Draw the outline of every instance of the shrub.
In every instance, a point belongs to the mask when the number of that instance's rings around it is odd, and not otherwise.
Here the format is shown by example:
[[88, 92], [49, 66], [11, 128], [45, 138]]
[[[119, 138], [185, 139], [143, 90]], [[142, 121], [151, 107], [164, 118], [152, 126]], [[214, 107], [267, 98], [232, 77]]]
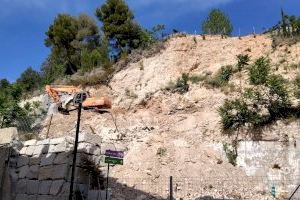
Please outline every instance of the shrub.
[[192, 75], [190, 76], [189, 77], [189, 81], [193, 83], [198, 83], [202, 81], [206, 80], [207, 76], [203, 75]]
[[249, 72], [250, 82], [251, 84], [256, 85], [264, 84], [267, 82], [270, 71], [270, 61], [267, 59], [263, 57], [262, 57], [257, 60], [256, 60], [255, 64], [251, 67]]
[[165, 155], [166, 155], [167, 149], [163, 147], [159, 147], [157, 150], [157, 153], [156, 154], [161, 157]]
[[224, 105], [219, 108], [219, 113], [221, 117], [221, 121], [223, 126], [223, 129], [226, 129], [237, 128], [243, 125], [248, 121], [249, 111], [247, 107], [246, 103], [240, 100], [236, 100], [230, 101], [231, 100], [226, 100], [224, 104]]
[[228, 65], [229, 66], [222, 67], [213, 78], [209, 79], [206, 83], [214, 87], [221, 87], [228, 84], [229, 81], [231, 76], [233, 75], [234, 71], [232, 66]]
[[294, 83], [295, 87], [295, 91], [294, 94], [296, 98], [300, 99], [300, 75], [298, 75], [295, 80]]
[[234, 147], [230, 145], [230, 146], [227, 144], [223, 144], [223, 149], [225, 153], [229, 163], [230, 163], [234, 166], [238, 165], [237, 164], [237, 159], [238, 155], [235, 147]]
[[244, 54], [241, 54], [237, 55], [238, 62], [237, 67], [238, 67], [238, 71], [241, 71], [245, 66], [249, 65], [248, 63], [250, 60], [249, 56], [247, 55], [249, 54], [242, 55]]
[[170, 82], [168, 86], [164, 89], [171, 91], [172, 92], [177, 92], [181, 94], [183, 94], [187, 92], [188, 92], [189, 88], [189, 83], [188, 85], [189, 78], [189, 74], [185, 73], [183, 73], [181, 77], [177, 79], [176, 83]]

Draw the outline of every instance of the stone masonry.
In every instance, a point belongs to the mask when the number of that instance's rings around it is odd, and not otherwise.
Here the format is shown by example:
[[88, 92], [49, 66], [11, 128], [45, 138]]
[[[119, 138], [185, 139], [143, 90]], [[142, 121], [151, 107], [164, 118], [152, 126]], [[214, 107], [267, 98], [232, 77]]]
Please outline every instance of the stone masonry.
[[[10, 183], [11, 195], [11, 199], [20, 200], [61, 200], [68, 199], [71, 173], [71, 168], [73, 156], [73, 150], [74, 138], [70, 137], [64, 137], [62, 138], [39, 140], [30, 140], [23, 143], [23, 147], [19, 150], [16, 150], [10, 155], [9, 166], [10, 175], [11, 179]], [[81, 134], [79, 138], [79, 142], [76, 166], [75, 182], [76, 182], [74, 190], [78, 192], [83, 196], [87, 196], [89, 188], [89, 172], [86, 171], [82, 165], [82, 159], [87, 158], [97, 164], [99, 164], [103, 158], [101, 155], [101, 147], [100, 149], [101, 139], [97, 135]]]

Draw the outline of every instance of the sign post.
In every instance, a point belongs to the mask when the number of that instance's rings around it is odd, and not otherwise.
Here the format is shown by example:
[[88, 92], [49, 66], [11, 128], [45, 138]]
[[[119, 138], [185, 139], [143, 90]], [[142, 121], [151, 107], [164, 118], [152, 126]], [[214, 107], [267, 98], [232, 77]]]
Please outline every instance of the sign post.
[[123, 165], [124, 152], [122, 151], [116, 151], [110, 150], [106, 150], [105, 155], [105, 163], [109, 164], [108, 165], [107, 170], [107, 178], [106, 195], [106, 200], [108, 199], [108, 195], [109, 179], [109, 174], [110, 164], [117, 165]]
[[76, 130], [75, 141], [73, 153], [73, 160], [72, 169], [71, 180], [70, 187], [69, 200], [72, 200], [73, 198], [73, 194], [74, 180], [76, 165], [76, 158], [78, 146], [79, 134], [80, 124], [81, 114], [82, 106], [82, 102], [86, 99], [86, 95], [83, 94], [85, 93], [79, 93], [78, 95], [77, 93], [74, 99], [74, 104], [77, 104], [78, 106], [78, 110], [77, 125]]

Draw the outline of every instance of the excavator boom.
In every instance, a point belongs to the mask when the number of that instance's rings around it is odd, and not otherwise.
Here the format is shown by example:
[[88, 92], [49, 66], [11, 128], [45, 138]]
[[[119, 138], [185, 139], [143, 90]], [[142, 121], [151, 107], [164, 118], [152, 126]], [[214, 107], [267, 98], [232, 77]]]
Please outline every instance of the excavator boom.
[[[53, 86], [47, 85], [46, 85], [45, 89], [50, 97], [52, 98], [54, 102], [57, 106], [59, 111], [64, 114], [68, 114], [70, 110], [75, 110], [69, 108], [73, 101], [73, 99], [76, 93], [83, 92], [80, 88], [74, 86], [58, 85]], [[97, 110], [102, 109], [110, 109], [112, 106], [111, 102], [108, 98], [104, 97], [88, 97], [82, 104], [83, 108], [86, 109], [93, 109]], [[63, 95], [67, 95], [67, 97], [65, 96]]]

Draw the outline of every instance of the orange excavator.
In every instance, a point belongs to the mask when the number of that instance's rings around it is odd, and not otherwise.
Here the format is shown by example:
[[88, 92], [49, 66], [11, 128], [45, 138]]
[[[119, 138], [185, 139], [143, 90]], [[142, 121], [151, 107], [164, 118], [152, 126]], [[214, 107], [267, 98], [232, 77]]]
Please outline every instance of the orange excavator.
[[48, 94], [53, 100], [57, 107], [59, 112], [63, 114], [69, 114], [70, 111], [73, 111], [77, 109], [77, 105], [74, 104], [74, 98], [78, 93], [82, 93], [83, 94], [87, 97], [82, 103], [82, 108], [88, 110], [86, 109], [91, 109], [98, 112], [102, 112], [112, 107], [112, 103], [111, 102], [108, 98], [104, 97], [89, 97], [89, 93], [87, 92], [82, 91], [79, 87], [62, 85], [46, 85], [45, 89]]

